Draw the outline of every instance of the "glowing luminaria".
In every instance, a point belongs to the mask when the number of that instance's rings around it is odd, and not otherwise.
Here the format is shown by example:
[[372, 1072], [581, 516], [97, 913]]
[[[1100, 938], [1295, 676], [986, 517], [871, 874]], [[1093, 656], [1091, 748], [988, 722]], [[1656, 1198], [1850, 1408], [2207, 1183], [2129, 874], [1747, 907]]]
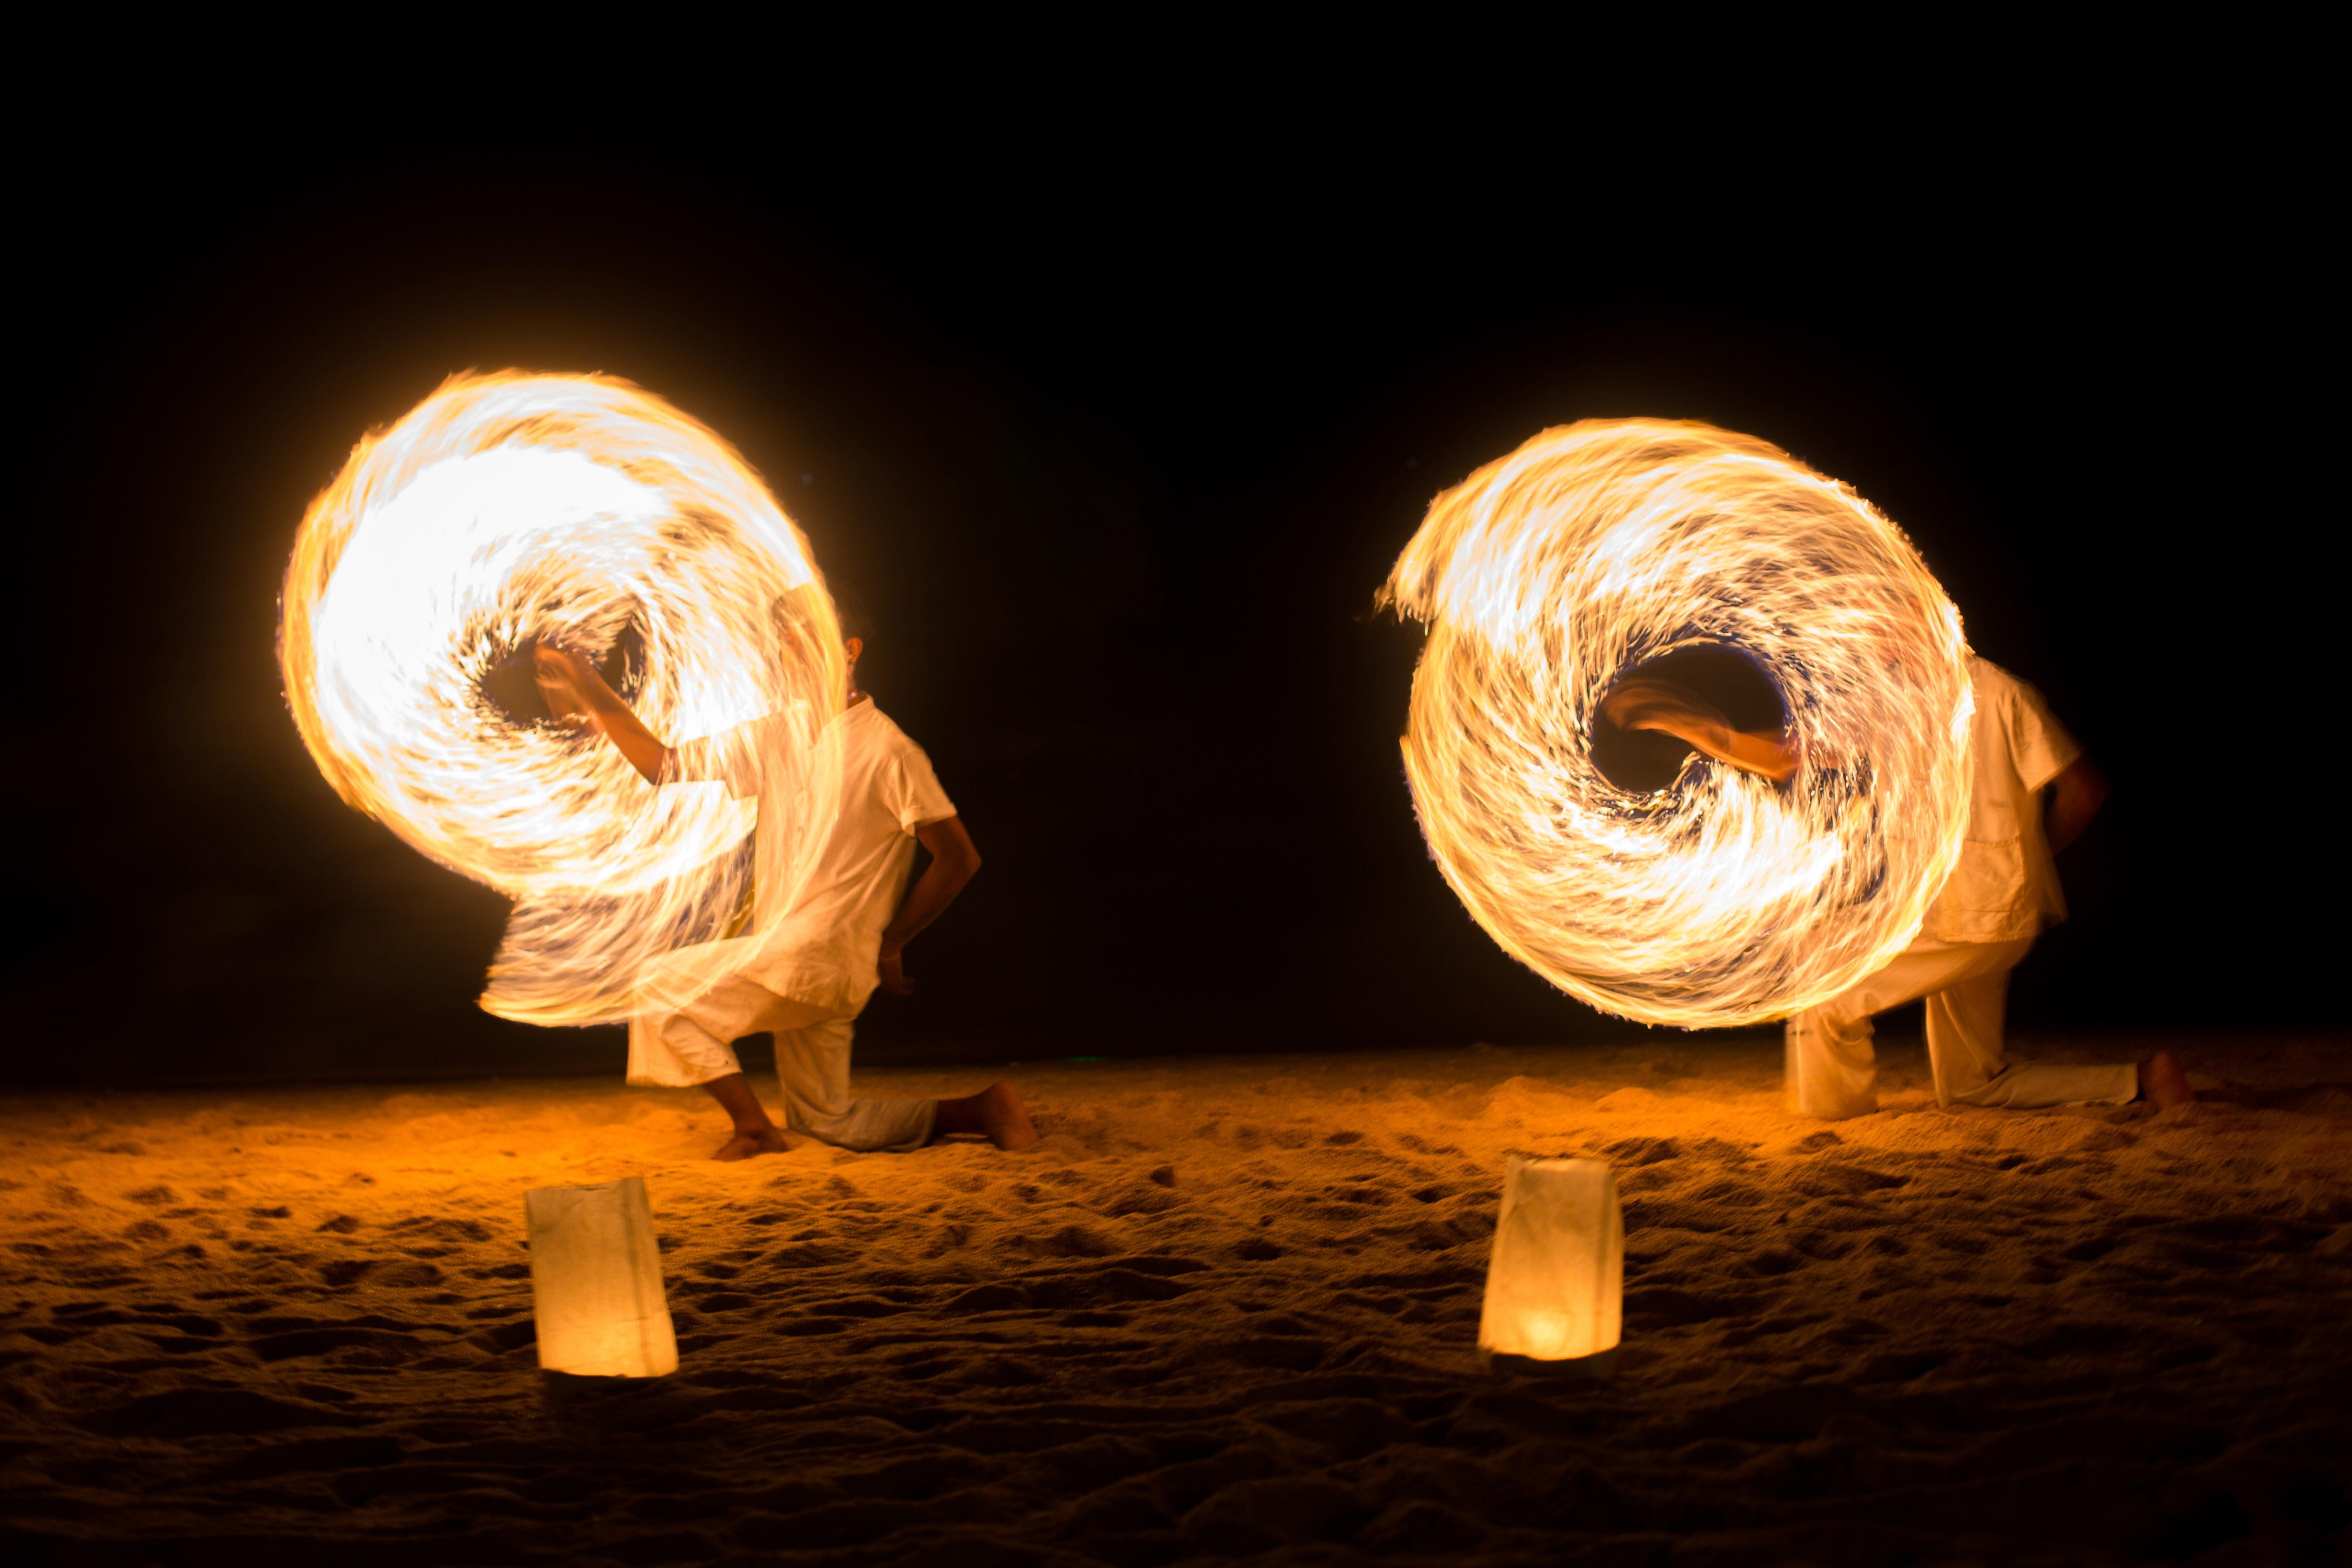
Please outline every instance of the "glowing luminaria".
[[[721, 934], [754, 873], [768, 890], [797, 888], [820, 826], [830, 821], [838, 762], [822, 737], [843, 701], [845, 671], [833, 610], [803, 538], [733, 448], [705, 426], [622, 380], [510, 373], [455, 377], [390, 429], [364, 439], [302, 520], [284, 589], [279, 652], [289, 703], [310, 753], [337, 792], [425, 855], [518, 900], [481, 1005], [500, 1016], [543, 1024], [583, 1024], [625, 1016], [640, 966], [654, 953]], [[778, 714], [801, 769], [785, 792], [806, 806], [763, 835], [756, 868], [743, 848], [755, 809], [714, 784], [650, 786], [603, 740], [517, 719], [485, 691], [486, 677], [534, 639], [550, 637], [601, 658], [632, 627], [640, 648], [618, 683], [651, 729], [673, 742]]]
[[[1592, 420], [1546, 431], [1436, 499], [1382, 593], [1430, 632], [1414, 680], [1404, 762], [1423, 833], [1437, 863], [1475, 919], [1515, 957], [1592, 1006], [1643, 1021], [1698, 1027], [1780, 1017], [1838, 993], [1910, 942], [1956, 860], [1967, 819], [1970, 691], [1960, 618], [1901, 531], [1856, 495], [1760, 440], [1688, 422]], [[1669, 651], [1710, 644], [1744, 651], [1777, 686], [1801, 761], [1794, 777], [1779, 786], [1696, 753], [1667, 789], [1633, 794], [1602, 777], [1592, 758], [1597, 708], [1619, 679]]]

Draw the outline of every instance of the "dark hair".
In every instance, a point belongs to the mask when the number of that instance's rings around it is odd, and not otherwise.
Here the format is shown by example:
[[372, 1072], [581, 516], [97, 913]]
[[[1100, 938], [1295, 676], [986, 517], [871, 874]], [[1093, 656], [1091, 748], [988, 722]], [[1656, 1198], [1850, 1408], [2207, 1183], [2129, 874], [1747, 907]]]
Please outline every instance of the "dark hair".
[[874, 622], [862, 598], [853, 590], [837, 582], [828, 582], [827, 586], [833, 601], [836, 620], [843, 638], [856, 637], [870, 643], [874, 634]]

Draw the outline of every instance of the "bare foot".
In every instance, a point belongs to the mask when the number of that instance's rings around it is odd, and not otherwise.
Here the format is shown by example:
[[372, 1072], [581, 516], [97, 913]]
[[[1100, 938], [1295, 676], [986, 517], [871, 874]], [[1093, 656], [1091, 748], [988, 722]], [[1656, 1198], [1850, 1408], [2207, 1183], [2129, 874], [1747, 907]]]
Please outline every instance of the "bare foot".
[[1018, 1090], [1008, 1083], [1001, 1081], [972, 1096], [937, 1100], [934, 1137], [975, 1133], [985, 1135], [1001, 1150], [1017, 1150], [1034, 1146], [1041, 1137], [1028, 1116]]
[[772, 1122], [743, 1075], [739, 1071], [706, 1082], [703, 1087], [727, 1110], [736, 1134], [717, 1151], [713, 1158], [725, 1162], [740, 1161], [761, 1154], [784, 1152], [788, 1147], [782, 1131]]
[[1040, 1142], [1040, 1136], [1028, 1114], [1019, 1091], [1012, 1084], [1001, 1081], [991, 1086], [977, 1097], [983, 1130], [999, 1150], [1012, 1151], [1027, 1148]]
[[2160, 1051], [2138, 1067], [2141, 1095], [2163, 1110], [2196, 1102], [2197, 1097], [2189, 1083], [2185, 1068], [2178, 1057], [2170, 1051]]
[[751, 1131], [740, 1131], [715, 1152], [713, 1159], [724, 1162], [739, 1161], [761, 1154], [784, 1152], [789, 1146], [782, 1130], [772, 1125]]

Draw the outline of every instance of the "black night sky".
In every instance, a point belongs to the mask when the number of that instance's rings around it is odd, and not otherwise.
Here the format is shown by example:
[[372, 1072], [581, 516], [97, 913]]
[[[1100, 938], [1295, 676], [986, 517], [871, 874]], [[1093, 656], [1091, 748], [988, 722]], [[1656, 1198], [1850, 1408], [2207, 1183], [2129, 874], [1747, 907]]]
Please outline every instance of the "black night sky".
[[30, 427], [19, 439], [10, 822], [18, 826], [7, 1076], [20, 1081], [614, 1070], [619, 1031], [542, 1033], [472, 1007], [505, 907], [343, 807], [315, 773], [285, 712], [273, 651], [277, 587], [297, 519], [355, 441], [466, 367], [608, 371], [668, 397], [736, 441], [881, 624], [865, 684], [930, 752], [988, 860], [964, 900], [909, 952], [920, 992], [869, 1009], [861, 1047], [881, 1061], [1624, 1037], [1632, 1028], [1563, 998], [1506, 958], [1459, 908], [1421, 848], [1397, 756], [1416, 636], [1370, 613], [1372, 593], [1432, 495], [1548, 425], [1609, 414], [1694, 417], [1762, 435], [1855, 487], [1907, 528], [1959, 605], [1978, 649], [2041, 686], [2117, 786], [2107, 813], [2062, 864], [2075, 911], [2017, 974], [2017, 1028], [2277, 1027], [2332, 1018], [2338, 830], [2312, 825], [2330, 749], [2315, 705], [2333, 505], [2300, 363], [2319, 309], [2289, 220], [2220, 166], [2163, 156], [2098, 170], [2003, 153], [1886, 171], [1829, 163], [1633, 190], [1577, 182], [1532, 152], [1322, 142], [1120, 154], [1074, 136], [1046, 145], [978, 137], [881, 178], [839, 161], [635, 146], [516, 166], [454, 146], [310, 154], [169, 150], [100, 180], [37, 184], [43, 282], [27, 319]]

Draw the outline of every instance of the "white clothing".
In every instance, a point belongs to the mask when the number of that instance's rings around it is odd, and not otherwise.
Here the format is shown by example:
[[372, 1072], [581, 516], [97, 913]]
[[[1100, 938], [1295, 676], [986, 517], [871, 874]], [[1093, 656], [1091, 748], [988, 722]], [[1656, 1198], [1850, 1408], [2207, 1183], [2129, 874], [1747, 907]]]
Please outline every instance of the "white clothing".
[[2087, 1102], [2126, 1103], [2137, 1094], [2137, 1070], [2132, 1064], [2074, 1067], [2006, 1064], [2002, 1040], [2008, 976], [2044, 926], [2065, 919], [2065, 905], [2042, 823], [2041, 789], [2082, 754], [2034, 689], [1984, 658], [1972, 657], [1972, 802], [1959, 861], [1927, 915], [1921, 935], [1888, 963], [1845, 992], [1787, 1021], [1785, 1031], [1788, 1102], [1798, 1114], [1837, 1120], [1868, 1113], [1877, 1107], [1871, 1016], [1925, 996], [1927, 1047], [1938, 1104], [2022, 1108]]
[[2138, 1093], [2137, 1070], [2132, 1063], [2081, 1067], [2005, 1063], [2002, 1035], [2008, 973], [2033, 945], [2032, 937], [1999, 942], [1950, 942], [1925, 934], [1884, 967], [1841, 994], [1789, 1020], [1785, 1031], [1789, 1105], [1796, 1114], [1835, 1120], [1867, 1114], [1877, 1109], [1872, 1015], [1925, 996], [1927, 1047], [1938, 1105], [2024, 1108], [2089, 1102], [2127, 1103]]
[[[702, 1083], [741, 1070], [730, 1040], [757, 1032], [772, 1032], [777, 1074], [783, 1092], [785, 1129], [835, 1146], [860, 1151], [909, 1151], [929, 1142], [938, 1108], [934, 1100], [855, 1100], [848, 1091], [854, 1018], [774, 995], [750, 981], [737, 978], [710, 988], [691, 1017], [683, 1012], [647, 1011], [631, 1020], [628, 1081], [633, 1084], [680, 1087]], [[703, 1019], [720, 1024], [716, 1032]]]
[[1948, 942], [2002, 942], [2032, 936], [2065, 918], [2065, 905], [2042, 823], [2040, 791], [2081, 755], [2081, 748], [2056, 720], [2036, 689], [1981, 658], [1970, 657], [1969, 665], [1975, 704], [1971, 732], [1972, 780], [1970, 812], [1959, 860], [1925, 918], [1924, 932]]
[[[809, 876], [788, 909], [772, 907], [781, 893], [756, 887], [754, 934], [679, 949], [649, 962], [639, 979], [637, 1012], [631, 1022], [628, 1082], [677, 1088], [703, 1083], [741, 1070], [730, 1042], [751, 1033], [772, 1032], [789, 1130], [851, 1149], [909, 1148], [929, 1141], [936, 1108], [933, 1100], [857, 1100], [847, 1093], [852, 1026], [877, 984], [880, 936], [900, 903], [919, 826], [957, 815], [924, 752], [868, 700], [836, 719], [843, 751], [838, 815]], [[759, 796], [762, 835], [788, 802], [771, 799], [770, 780], [787, 770], [757, 767], [773, 722], [763, 719], [736, 732], [677, 747], [679, 779], [720, 777], [735, 797]]]
[[[856, 1016], [878, 984], [877, 960], [882, 932], [897, 911], [913, 858], [918, 827], [957, 815], [923, 751], [868, 700], [849, 709], [835, 721], [842, 750], [838, 814], [809, 875], [789, 909], [776, 907], [787, 890], [756, 887], [752, 935], [679, 950], [648, 964], [640, 992], [656, 1002], [690, 1006], [694, 993], [732, 976], [747, 977], [780, 997], [813, 1004], [838, 1016]], [[776, 814], [793, 809], [792, 803], [771, 798], [766, 781], [787, 772], [782, 766], [751, 776], [773, 722], [765, 721], [677, 748], [678, 779], [719, 777], [736, 798], [759, 797], [761, 835], [771, 833]], [[773, 865], [763, 846], [756, 863]]]

